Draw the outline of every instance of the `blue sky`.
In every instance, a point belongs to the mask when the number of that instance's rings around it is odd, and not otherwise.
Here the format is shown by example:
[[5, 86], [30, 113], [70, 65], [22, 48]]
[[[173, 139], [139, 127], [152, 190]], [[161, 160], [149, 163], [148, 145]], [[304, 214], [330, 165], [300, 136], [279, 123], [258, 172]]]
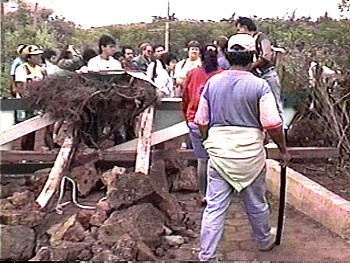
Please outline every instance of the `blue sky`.
[[[240, 1], [228, 0], [217, 0], [213, 1], [197, 0], [170, 0], [170, 13], [175, 13], [175, 17], [181, 19], [199, 19], [219, 21], [222, 18], [229, 18], [235, 12], [236, 16], [251, 16], [256, 15], [263, 18], [272, 17], [281, 17], [290, 15], [296, 9], [296, 17], [306, 16], [310, 15], [313, 18], [323, 15], [327, 10], [332, 18], [340, 18], [340, 13], [337, 7], [340, 0], [258, 0]], [[78, 0], [31, 0], [39, 3], [39, 6], [43, 4], [54, 9], [57, 15], [61, 15], [74, 22], [81, 25], [86, 28], [93, 26], [101, 26], [115, 24], [124, 24], [138, 22], [150, 22], [153, 16], [166, 16], [167, 12], [167, 0], [100, 0], [96, 1]]]

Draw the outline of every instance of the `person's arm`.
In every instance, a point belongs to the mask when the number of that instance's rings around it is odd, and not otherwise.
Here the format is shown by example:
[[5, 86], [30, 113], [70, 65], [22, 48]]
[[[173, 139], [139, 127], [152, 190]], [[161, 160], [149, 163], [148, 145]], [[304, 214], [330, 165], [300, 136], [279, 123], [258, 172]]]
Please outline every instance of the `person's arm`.
[[155, 62], [151, 62], [147, 67], [146, 74], [148, 77], [154, 81], [153, 75], [154, 69], [156, 63]]
[[198, 126], [202, 137], [202, 141], [204, 141], [208, 138], [209, 124], [209, 114], [210, 116], [207, 95], [207, 91], [209, 86], [209, 82], [207, 82], [201, 95], [198, 108], [195, 117], [194, 121]]
[[182, 101], [181, 106], [185, 119], [186, 117], [187, 111], [190, 98], [189, 97], [189, 85], [191, 81], [191, 77], [192, 75], [193, 74], [189, 73], [183, 83], [183, 88], [181, 98], [182, 96]]
[[58, 61], [57, 65], [59, 68], [68, 70], [73, 71], [78, 69], [83, 65], [83, 61], [81, 57], [77, 55], [75, 55], [71, 58], [63, 58]]
[[184, 65], [186, 61], [187, 60], [182, 60], [176, 64], [174, 73], [174, 77], [176, 85], [180, 86], [181, 85], [183, 84], [184, 77], [182, 75], [182, 70]]
[[[262, 96], [259, 101], [260, 122], [265, 130], [267, 131], [271, 138], [276, 144], [280, 152], [281, 161], [281, 165], [285, 167], [290, 162], [291, 158], [290, 154], [288, 152], [284, 135], [283, 130], [283, 125], [277, 109], [275, 98], [269, 87], [268, 88], [269, 91]], [[265, 85], [269, 85], [266, 82]]]
[[282, 125], [278, 127], [273, 129], [268, 129], [267, 131], [271, 138], [276, 144], [277, 145], [280, 152], [281, 162], [282, 166], [286, 167], [290, 161], [291, 159], [291, 157], [287, 149], [284, 135], [283, 131], [283, 127]]

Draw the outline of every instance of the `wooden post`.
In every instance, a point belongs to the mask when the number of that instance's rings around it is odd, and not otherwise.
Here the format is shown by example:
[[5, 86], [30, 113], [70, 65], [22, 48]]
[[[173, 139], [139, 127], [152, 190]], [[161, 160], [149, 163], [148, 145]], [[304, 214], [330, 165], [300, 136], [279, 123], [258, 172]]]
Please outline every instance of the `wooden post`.
[[136, 159], [135, 172], [141, 172], [147, 175], [149, 171], [150, 162], [151, 144], [151, 140], [153, 124], [154, 114], [154, 106], [150, 106], [142, 113], [140, 129], [139, 130], [139, 134], [137, 148], [137, 154]]
[[38, 13], [38, 4], [36, 1], [33, 14], [33, 25], [35, 31], [37, 27]]
[[5, 56], [6, 52], [5, 43], [6, 43], [5, 39], [5, 35], [4, 24], [3, 22], [5, 18], [4, 5], [4, 0], [0, 0], [1, 8], [0, 26], [1, 33], [0, 31], [0, 35], [1, 41], [0, 40], [1, 50], [1, 56], [0, 54], [1, 60], [1, 73], [4, 73], [5, 71]]
[[49, 176], [43, 189], [37, 198], [36, 201], [43, 209], [48, 203], [58, 188], [61, 180], [67, 167], [69, 166], [70, 162], [74, 155], [75, 150], [76, 150], [73, 144], [73, 137], [66, 137], [62, 146], [58, 154], [54, 164], [50, 172]]

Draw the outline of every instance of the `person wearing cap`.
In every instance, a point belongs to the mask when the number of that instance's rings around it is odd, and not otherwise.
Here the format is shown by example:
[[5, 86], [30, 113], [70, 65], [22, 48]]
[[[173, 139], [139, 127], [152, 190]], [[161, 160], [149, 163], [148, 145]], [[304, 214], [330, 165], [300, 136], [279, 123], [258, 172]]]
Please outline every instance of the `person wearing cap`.
[[189, 71], [185, 80], [184, 81], [181, 106], [186, 120], [187, 125], [189, 128], [190, 141], [197, 158], [197, 173], [200, 199], [201, 205], [205, 205], [205, 200], [207, 184], [207, 169], [208, 155], [202, 144], [202, 137], [199, 130], [198, 125], [194, 123], [195, 116], [198, 106], [201, 93], [207, 80], [213, 76], [223, 71], [224, 70], [219, 68], [217, 59], [218, 51], [214, 44], [210, 44], [203, 47], [203, 50], [201, 51], [203, 64], [202, 66]]
[[201, 55], [200, 50], [201, 46], [199, 42], [197, 41], [190, 41], [187, 45], [187, 58], [184, 59], [178, 62], [175, 68], [174, 76], [176, 83], [176, 97], [181, 97], [183, 82], [186, 77], [187, 73], [191, 70], [198, 67], [202, 66]]
[[44, 78], [44, 72], [41, 66], [43, 62], [41, 55], [43, 54], [43, 50], [39, 46], [33, 45], [29, 45], [26, 50], [24, 54], [25, 54], [25, 62], [19, 66], [17, 68], [15, 72], [15, 80], [17, 87], [17, 92], [19, 97], [23, 97], [26, 90], [26, 85], [28, 82], [40, 80]]
[[[15, 81], [17, 90], [16, 95], [17, 98], [21, 98], [27, 96], [27, 86], [29, 82], [35, 81], [39, 81], [43, 79], [45, 74], [43, 68], [41, 67], [43, 50], [39, 46], [35, 45], [28, 45], [22, 53], [25, 54], [25, 62], [19, 66], [17, 68], [15, 72]], [[35, 131], [26, 135], [22, 138], [21, 145], [22, 150], [34, 150], [35, 138]], [[26, 116], [23, 116], [22, 121], [35, 115], [33, 111], [21, 111]], [[20, 119], [16, 121], [21, 121]]]
[[282, 102], [281, 93], [281, 86], [280, 81], [275, 65], [276, 61], [275, 60], [274, 52], [272, 48], [271, 42], [266, 35], [262, 32], [258, 32], [255, 24], [252, 19], [245, 17], [239, 17], [235, 23], [238, 33], [244, 33], [249, 34], [255, 38], [257, 53], [257, 58], [252, 64], [250, 70], [268, 82], [275, 97], [279, 113], [282, 120], [284, 123], [284, 118]]
[[216, 260], [216, 249], [223, 233], [225, 217], [234, 192], [239, 192], [244, 204], [259, 250], [264, 252], [269, 251], [274, 247], [275, 237], [271, 234], [269, 207], [265, 197], [266, 191], [266, 155], [263, 144], [264, 138], [264, 130], [266, 130], [277, 145], [280, 152], [281, 166], [286, 166], [291, 158], [287, 150], [282, 125], [282, 121], [278, 112], [274, 96], [267, 81], [252, 74], [250, 70], [255, 51], [255, 42], [253, 37], [248, 34], [237, 34], [229, 37], [227, 55], [232, 67], [212, 77], [207, 82], [202, 93], [194, 121], [199, 127], [204, 139], [203, 144], [209, 155], [208, 172], [208, 184], [206, 197], [207, 205], [203, 212], [200, 236], [200, 245], [199, 260]]
[[16, 95], [16, 91], [15, 76], [15, 72], [18, 66], [19, 66], [25, 62], [25, 52], [28, 45], [24, 44], [20, 44], [17, 48], [16, 52], [17, 56], [12, 63], [10, 71], [11, 81], [11, 94], [14, 98]]

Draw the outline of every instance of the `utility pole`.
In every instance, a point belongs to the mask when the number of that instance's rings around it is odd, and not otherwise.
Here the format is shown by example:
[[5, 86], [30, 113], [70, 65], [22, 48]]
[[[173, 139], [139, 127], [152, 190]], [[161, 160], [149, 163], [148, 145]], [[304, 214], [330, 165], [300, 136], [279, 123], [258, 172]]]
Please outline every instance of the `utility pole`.
[[168, 51], [169, 51], [169, 38], [170, 32], [169, 27], [170, 29], [170, 0], [168, 0], [167, 12], [167, 16], [165, 26], [165, 50]]
[[37, 27], [38, 9], [38, 4], [36, 1], [33, 15], [33, 25], [35, 31]]
[[4, 0], [0, 0], [1, 6], [1, 13], [0, 22], [1, 20], [0, 26], [0, 30], [1, 30], [0, 34], [1, 42], [0, 40], [1, 50], [1, 55], [0, 53], [1, 59], [1, 70], [0, 74], [2, 75], [5, 71], [5, 50], [6, 52], [5, 45], [5, 39], [4, 22], [5, 13], [4, 8]]

